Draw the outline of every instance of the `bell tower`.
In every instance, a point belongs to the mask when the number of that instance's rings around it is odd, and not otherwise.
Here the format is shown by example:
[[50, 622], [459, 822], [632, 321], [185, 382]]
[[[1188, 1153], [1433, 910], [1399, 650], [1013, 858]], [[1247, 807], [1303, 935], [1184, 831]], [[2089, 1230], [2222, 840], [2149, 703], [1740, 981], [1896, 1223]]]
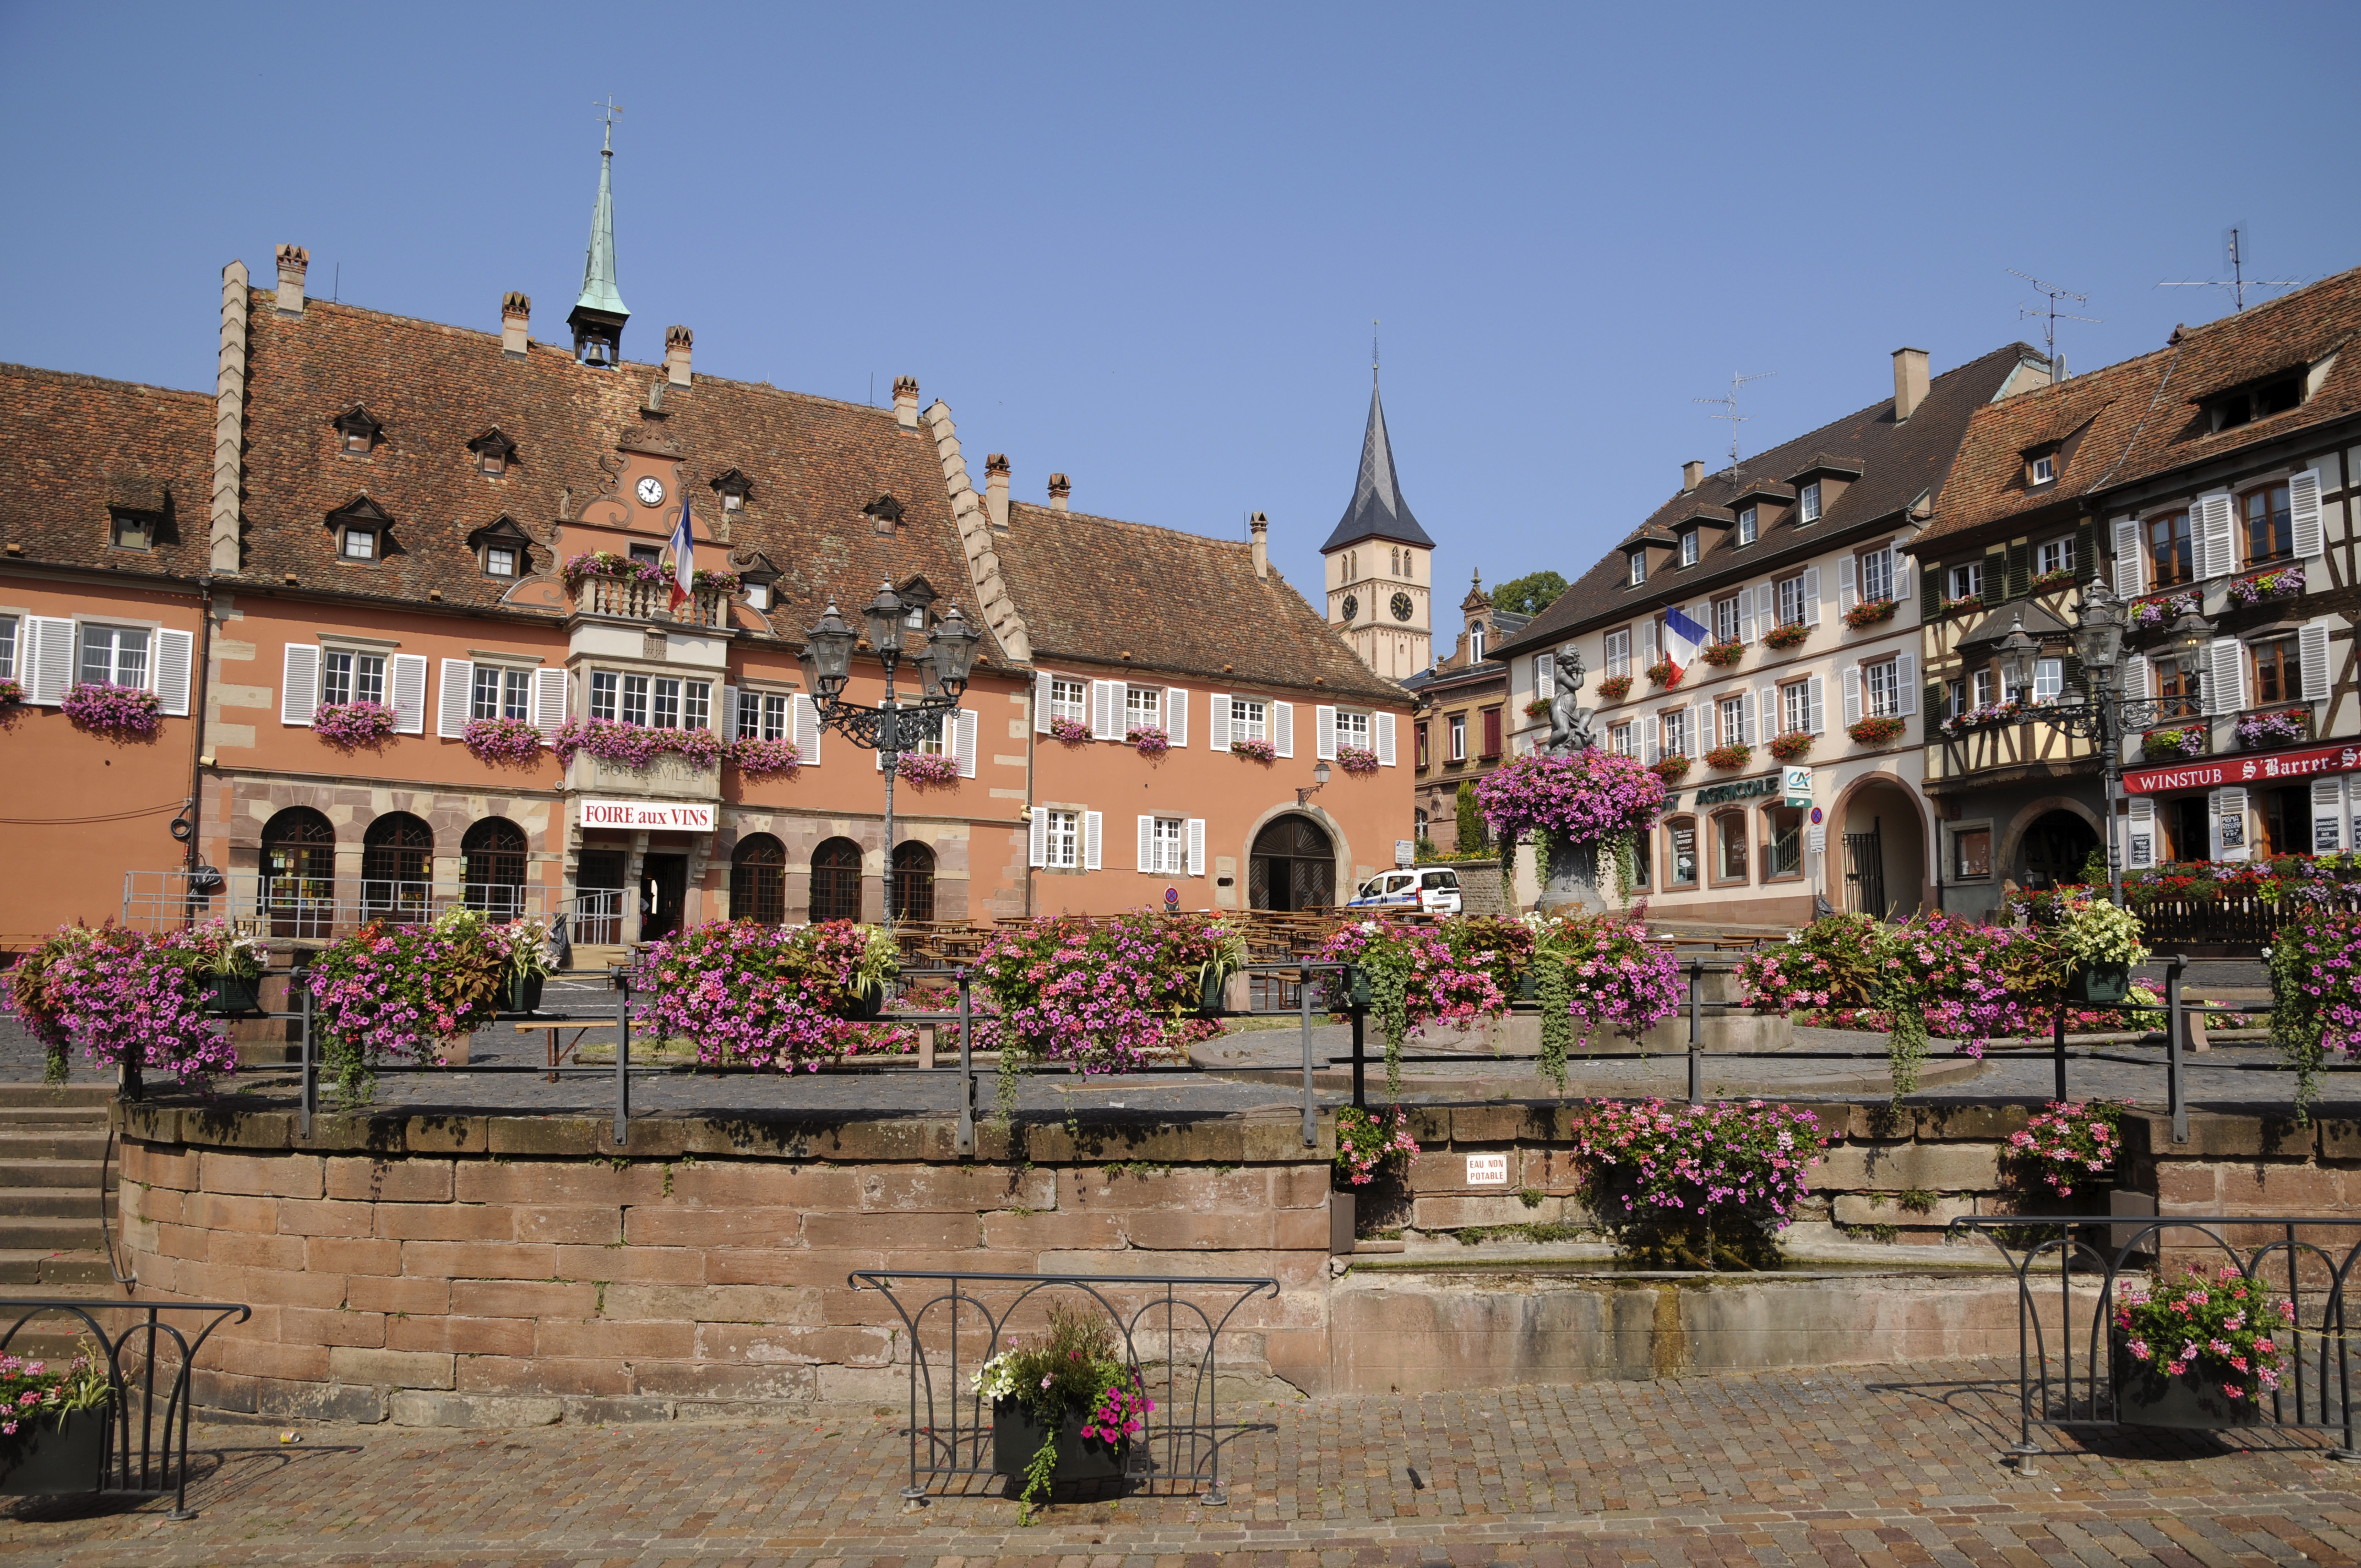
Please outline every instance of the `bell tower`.
[[1351, 504], [1323, 545], [1325, 607], [1328, 622], [1340, 630], [1365, 663], [1378, 674], [1400, 681], [1427, 668], [1432, 662], [1431, 620], [1433, 544], [1400, 494], [1373, 365], [1373, 389], [1358, 476]]

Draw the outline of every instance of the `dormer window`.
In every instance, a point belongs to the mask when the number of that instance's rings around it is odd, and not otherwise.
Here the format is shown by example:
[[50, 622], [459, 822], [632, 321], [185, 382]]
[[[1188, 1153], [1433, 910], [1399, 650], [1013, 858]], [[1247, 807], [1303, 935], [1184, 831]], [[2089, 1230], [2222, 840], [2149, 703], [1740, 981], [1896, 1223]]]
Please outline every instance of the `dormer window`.
[[500, 477], [515, 457], [517, 449], [514, 443], [495, 428], [485, 432], [469, 443], [467, 449], [475, 455], [479, 473], [487, 477]]
[[1628, 583], [1631, 586], [1642, 585], [1646, 578], [1646, 559], [1644, 550], [1634, 550], [1629, 553], [1629, 569]]
[[1679, 538], [1679, 563], [1684, 567], [1697, 565], [1699, 555], [1699, 537], [1698, 531], [1692, 529], [1682, 532]]
[[889, 492], [878, 496], [862, 509], [863, 514], [873, 517], [875, 532], [892, 533], [906, 515], [905, 507]]
[[334, 425], [339, 434], [339, 449], [344, 455], [368, 456], [382, 436], [383, 425], [363, 406], [357, 404], [334, 421]]
[[374, 527], [347, 523], [343, 527], [340, 544], [340, 555], [346, 560], [364, 562], [373, 561], [379, 558], [378, 532]]
[[487, 576], [511, 579], [517, 575], [517, 553], [512, 546], [487, 546], [484, 568]]
[[2042, 454], [2031, 459], [2028, 471], [2028, 484], [2037, 486], [2051, 483], [2056, 477], [2056, 457], [2054, 454]]
[[1820, 520], [1822, 505], [1822, 489], [1820, 481], [1816, 480], [1804, 485], [1799, 491], [1799, 524], [1809, 524]]
[[740, 469], [731, 467], [710, 481], [711, 488], [716, 491], [724, 513], [733, 513], [741, 510], [752, 491], [752, 483]]
[[1477, 622], [1471, 626], [1469, 633], [1470, 655], [1470, 663], [1480, 663], [1486, 656], [1487, 629], [1483, 622]]
[[747, 583], [746, 587], [746, 600], [751, 609], [760, 611], [767, 611], [770, 606], [770, 585], [763, 583]]
[[478, 553], [481, 570], [489, 577], [511, 581], [529, 574], [533, 570], [532, 536], [510, 517], [502, 515], [468, 534], [467, 543]]
[[144, 513], [117, 511], [112, 514], [110, 542], [115, 548], [142, 552], [152, 550], [155, 539], [155, 518]]
[[348, 454], [366, 455], [370, 451], [372, 444], [369, 436], [365, 433], [348, 430], [343, 433], [343, 451]]
[[1738, 519], [1738, 544], [1742, 547], [1755, 543], [1758, 535], [1758, 512], [1756, 508], [1751, 506], [1741, 510]]
[[2215, 432], [2234, 428], [2295, 409], [2302, 403], [2305, 378], [2303, 371], [2294, 370], [2264, 382], [2205, 400], [2203, 405], [2211, 417], [2211, 427]]
[[755, 551], [748, 559], [733, 562], [733, 568], [744, 588], [746, 606], [758, 612], [768, 612], [775, 602], [774, 584], [780, 574], [775, 566], [761, 552]]
[[395, 546], [389, 532], [392, 520], [365, 493], [357, 496], [325, 520], [333, 536], [336, 557], [347, 563], [374, 563], [395, 552]]

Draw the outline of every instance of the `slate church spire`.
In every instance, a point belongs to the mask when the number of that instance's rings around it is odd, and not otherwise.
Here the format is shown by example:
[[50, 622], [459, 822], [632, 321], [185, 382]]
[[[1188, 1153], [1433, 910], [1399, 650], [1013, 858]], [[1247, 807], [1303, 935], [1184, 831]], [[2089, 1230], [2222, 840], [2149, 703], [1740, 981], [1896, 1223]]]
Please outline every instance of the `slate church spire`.
[[1428, 667], [1431, 650], [1431, 586], [1434, 543], [1415, 519], [1400, 491], [1373, 362], [1371, 399], [1358, 475], [1350, 505], [1321, 549], [1325, 562], [1328, 618], [1376, 674], [1404, 679]]
[[611, 115], [620, 110], [609, 105], [598, 183], [580, 295], [567, 320], [574, 330], [577, 358], [584, 364], [610, 368], [620, 363], [620, 339], [630, 313], [617, 289], [611, 181]]

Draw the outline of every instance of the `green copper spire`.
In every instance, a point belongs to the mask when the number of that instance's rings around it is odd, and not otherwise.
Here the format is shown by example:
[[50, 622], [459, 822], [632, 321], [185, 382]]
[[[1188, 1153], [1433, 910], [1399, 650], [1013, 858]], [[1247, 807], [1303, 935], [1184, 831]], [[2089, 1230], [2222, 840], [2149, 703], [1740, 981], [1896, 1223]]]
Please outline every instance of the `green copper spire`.
[[609, 120], [602, 150], [598, 189], [586, 258], [583, 286], [576, 309], [594, 311], [617, 317], [628, 317], [629, 312], [619, 293], [616, 281], [611, 180], [611, 124]]

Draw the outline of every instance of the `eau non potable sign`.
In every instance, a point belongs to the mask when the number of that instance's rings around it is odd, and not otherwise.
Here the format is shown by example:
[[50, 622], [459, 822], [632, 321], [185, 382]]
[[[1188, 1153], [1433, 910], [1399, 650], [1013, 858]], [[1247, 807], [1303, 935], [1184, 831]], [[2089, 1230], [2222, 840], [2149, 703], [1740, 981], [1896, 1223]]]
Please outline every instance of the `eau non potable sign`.
[[1487, 1185], [1506, 1186], [1508, 1182], [1508, 1161], [1506, 1154], [1471, 1154], [1466, 1157], [1465, 1184], [1468, 1186]]

